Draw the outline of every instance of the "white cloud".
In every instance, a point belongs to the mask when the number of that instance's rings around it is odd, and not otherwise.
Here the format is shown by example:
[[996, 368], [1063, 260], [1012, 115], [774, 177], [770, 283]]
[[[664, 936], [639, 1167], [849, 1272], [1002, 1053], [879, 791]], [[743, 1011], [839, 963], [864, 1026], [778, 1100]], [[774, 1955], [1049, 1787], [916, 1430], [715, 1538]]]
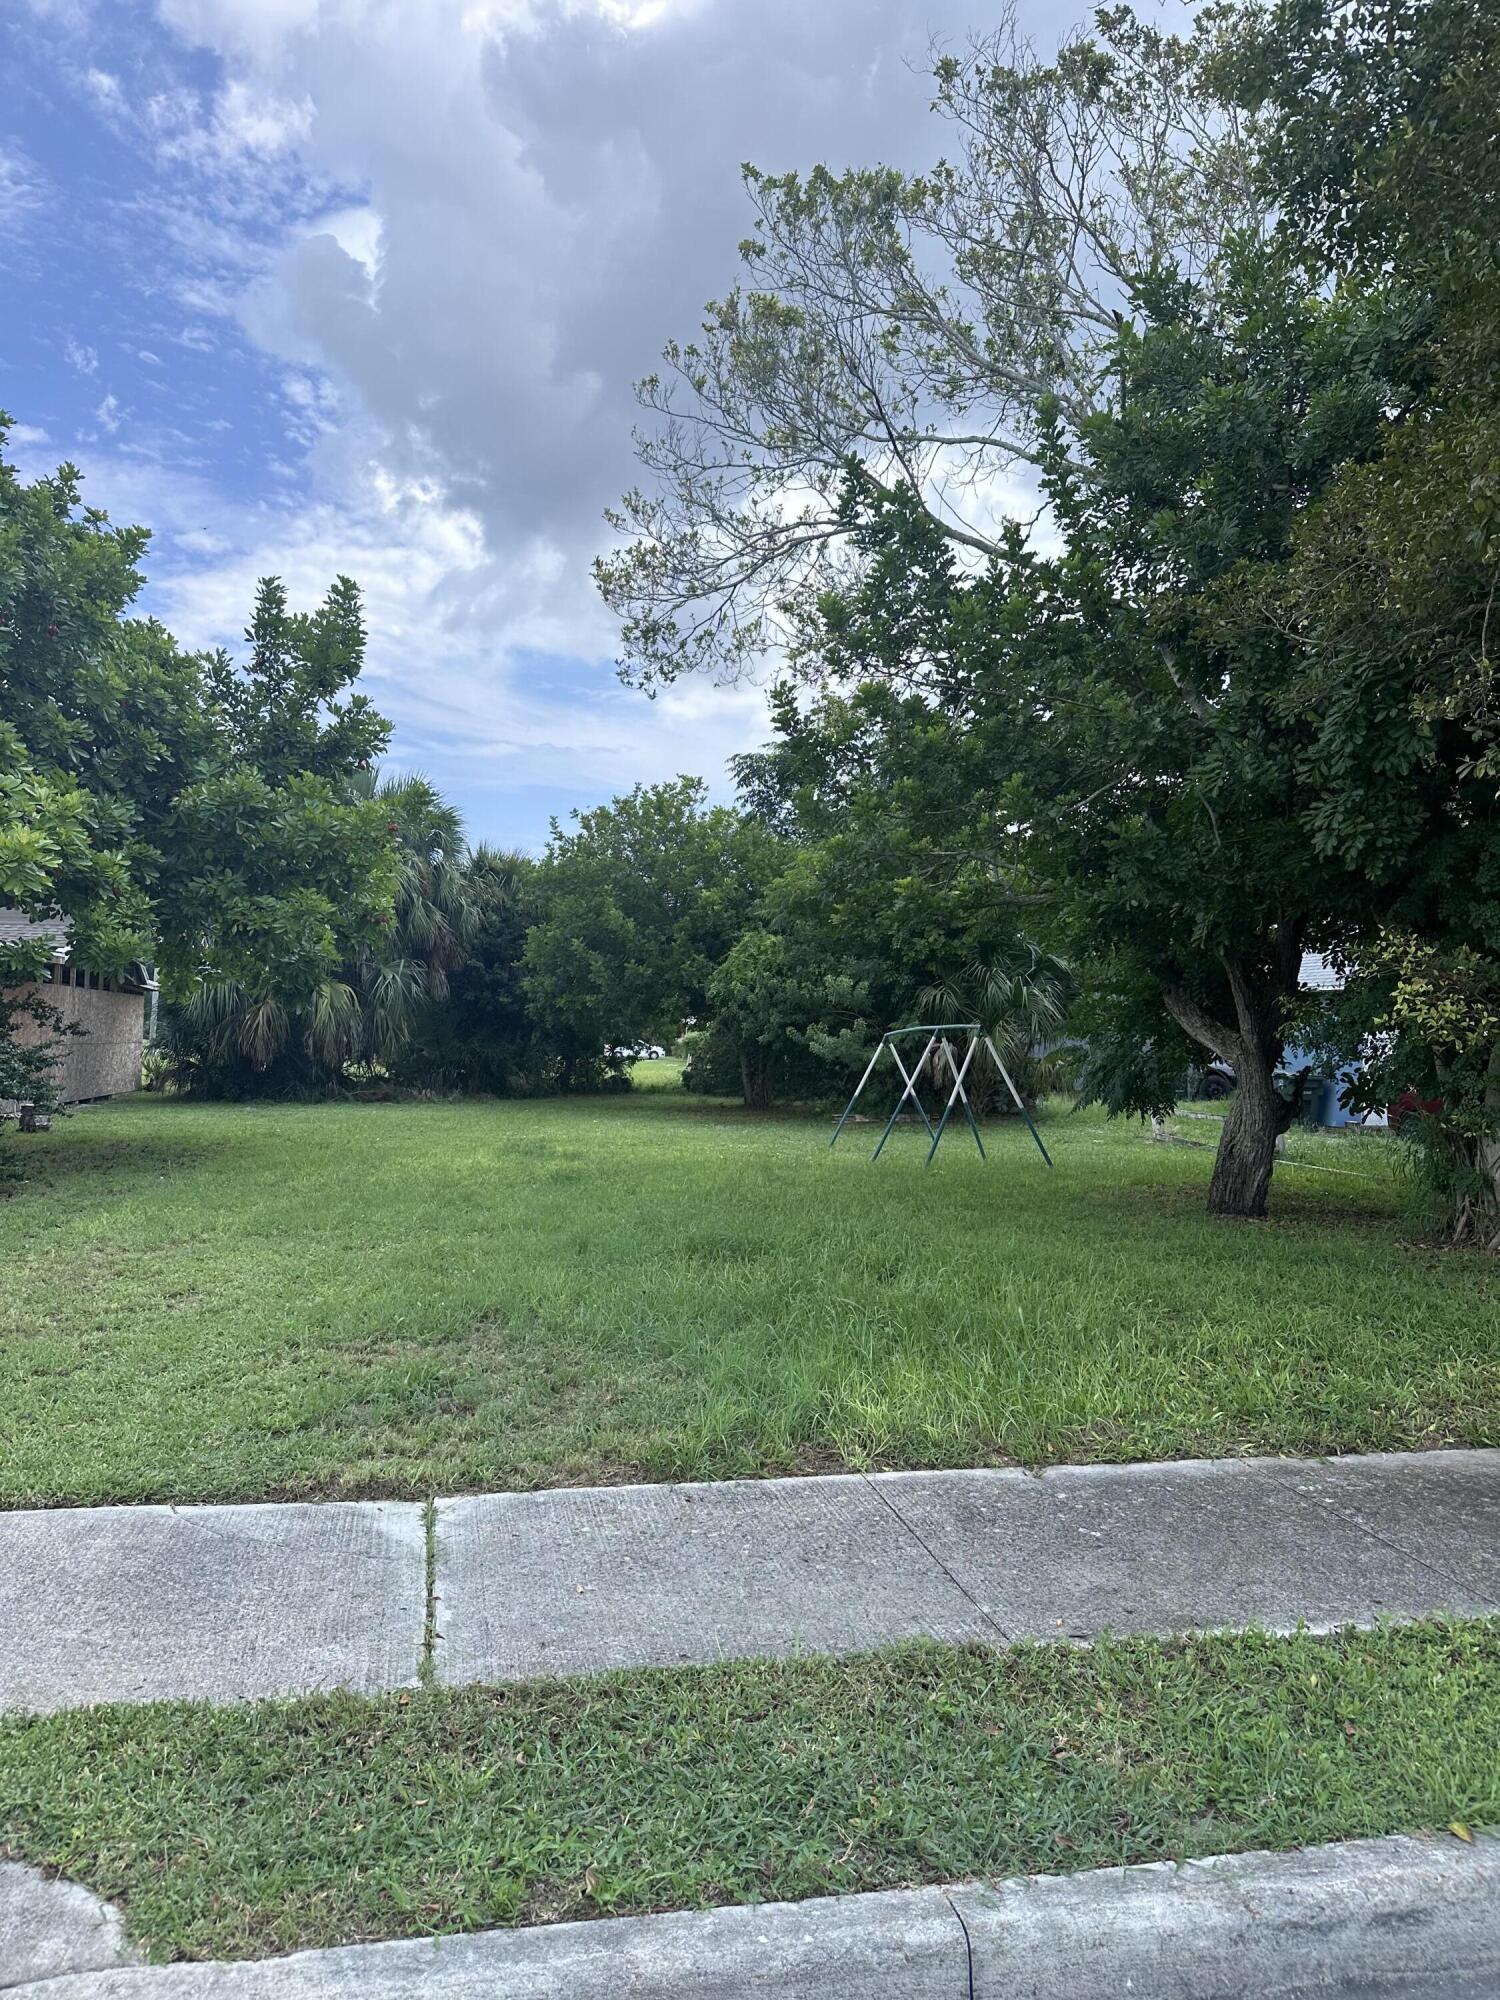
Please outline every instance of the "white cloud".
[[96, 349], [69, 335], [64, 346], [64, 356], [69, 366], [82, 376], [91, 377], [98, 372], [98, 354]]
[[118, 77], [106, 71], [91, 67], [85, 74], [85, 85], [96, 103], [102, 111], [112, 116], [124, 112], [125, 100]]
[[372, 284], [378, 281], [382, 262], [384, 232], [382, 220], [377, 210], [365, 203], [330, 211], [305, 226], [304, 239], [327, 234], [346, 255], [362, 266]]
[[[631, 381], [652, 366], [663, 339], [697, 323], [703, 299], [733, 281], [745, 214], [737, 169], [747, 155], [775, 164], [930, 153], [925, 88], [905, 65], [924, 53], [927, 29], [904, 0], [728, 0], [652, 8], [544, 1], [475, 7], [462, 0], [330, 0], [265, 7], [261, 0], [163, 0], [166, 20], [229, 64], [229, 82], [193, 126], [173, 97], [174, 143], [200, 158], [230, 130], [294, 148], [310, 183], [363, 192], [287, 229], [279, 251], [247, 281], [235, 308], [251, 338], [302, 376], [330, 376], [362, 456], [373, 451], [395, 478], [435, 478], [451, 504], [475, 516], [514, 623], [490, 633], [492, 644], [518, 644], [518, 630], [544, 621], [575, 647], [612, 648], [595, 603], [587, 561], [603, 541], [602, 510], [633, 477]], [[223, 317], [232, 283], [221, 270], [178, 289], [204, 318]], [[327, 429], [307, 444], [327, 493], [348, 455]], [[968, 0], [944, 0], [956, 22], [966, 19]], [[527, 577], [540, 596], [523, 607]]]
[[240, 80], [232, 80], [205, 105], [198, 92], [180, 87], [151, 96], [143, 106], [143, 117], [161, 159], [213, 168], [239, 168], [248, 156], [273, 157], [290, 151], [307, 138], [314, 118], [310, 100], [282, 97]]
[[120, 408], [117, 398], [111, 393], [105, 396], [96, 408], [95, 414], [96, 420], [105, 432], [112, 435], [119, 430], [121, 421]]
[[[366, 464], [354, 502], [243, 506], [225, 498], [210, 481], [147, 460], [91, 453], [85, 495], [118, 521], [143, 520], [155, 525], [147, 605], [190, 648], [239, 647], [259, 577], [270, 572], [284, 577], [294, 606], [311, 607], [341, 572], [361, 583], [371, 633], [364, 688], [397, 726], [395, 762], [453, 776], [468, 791], [514, 787], [594, 788], [600, 796], [686, 771], [719, 774], [728, 755], [758, 739], [763, 727], [763, 701], [753, 689], [722, 690], [699, 684], [670, 689], [652, 704], [602, 675], [581, 700], [576, 682], [558, 687], [544, 659], [556, 655], [564, 630], [533, 606], [554, 556], [534, 549], [507, 590], [492, 571], [478, 517], [450, 507], [430, 482], [396, 480], [377, 464]], [[494, 620], [514, 634], [512, 645], [497, 649], [486, 636]]]
[[[255, 445], [257, 471], [286, 493], [275, 505], [157, 482], [136, 512], [164, 529], [152, 558], [163, 613], [193, 637], [239, 630], [258, 574], [280, 570], [305, 600], [342, 567], [367, 587], [372, 691], [399, 723], [402, 757], [467, 760], [465, 767], [608, 788], [684, 768], [718, 777], [724, 755], [761, 734], [764, 705], [753, 690], [673, 689], [652, 705], [618, 687], [610, 667], [616, 636], [594, 592], [588, 562], [605, 538], [601, 512], [633, 479], [631, 384], [738, 274], [735, 246], [747, 229], [739, 162], [805, 167], [820, 159], [925, 164], [942, 143], [919, 68], [933, 29], [959, 38], [977, 11], [967, 0], [640, 0], [156, 0], [160, 17], [194, 53], [192, 66], [151, 65], [152, 85], [132, 108], [126, 65], [89, 86], [164, 170], [152, 223], [165, 247], [159, 289], [188, 315], [150, 340], [231, 357], [247, 337], [269, 360], [282, 437]], [[205, 89], [202, 59], [220, 66]]]
[[47, 184], [42, 172], [15, 141], [0, 139], [0, 232], [9, 234], [20, 230], [47, 202]]
[[232, 81], [215, 103], [214, 130], [220, 150], [229, 155], [249, 153], [268, 155], [286, 150], [307, 139], [313, 120], [313, 108], [308, 98], [280, 98], [257, 91], [241, 81]]
[[232, 545], [221, 536], [204, 529], [184, 529], [172, 537], [175, 548], [195, 557], [217, 557], [230, 554]]

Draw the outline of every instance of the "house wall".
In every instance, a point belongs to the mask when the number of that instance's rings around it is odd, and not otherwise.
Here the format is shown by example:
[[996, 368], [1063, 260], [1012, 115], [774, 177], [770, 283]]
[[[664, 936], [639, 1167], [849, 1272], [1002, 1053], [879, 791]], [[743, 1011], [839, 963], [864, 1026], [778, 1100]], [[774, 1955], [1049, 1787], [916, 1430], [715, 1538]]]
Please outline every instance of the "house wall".
[[[70, 1102], [134, 1091], [140, 1087], [144, 1033], [144, 999], [140, 992], [48, 983], [42, 986], [26, 985], [13, 990], [20, 996], [36, 993], [67, 1022], [76, 1022], [86, 1031], [82, 1036], [67, 1036], [61, 1044], [56, 1086], [61, 1101]], [[24, 1014], [16, 1023], [17, 1040], [33, 1044], [46, 1038], [45, 1031]]]

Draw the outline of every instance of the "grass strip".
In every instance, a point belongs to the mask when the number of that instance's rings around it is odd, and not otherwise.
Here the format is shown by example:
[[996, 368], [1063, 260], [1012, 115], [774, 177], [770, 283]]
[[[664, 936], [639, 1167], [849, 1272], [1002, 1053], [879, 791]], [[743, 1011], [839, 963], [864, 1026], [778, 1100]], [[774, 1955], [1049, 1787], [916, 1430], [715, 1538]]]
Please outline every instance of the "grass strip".
[[0, 1723], [0, 1852], [56, 1870], [124, 1903], [131, 1934], [155, 1959], [262, 1956], [331, 1943], [1099, 1866], [1500, 1820], [1500, 1619], [1290, 1637], [1250, 1635], [999, 1649], [910, 1646], [850, 1660], [739, 1664], [369, 1699], [339, 1696], [221, 1710], [186, 1703], [100, 1709]]

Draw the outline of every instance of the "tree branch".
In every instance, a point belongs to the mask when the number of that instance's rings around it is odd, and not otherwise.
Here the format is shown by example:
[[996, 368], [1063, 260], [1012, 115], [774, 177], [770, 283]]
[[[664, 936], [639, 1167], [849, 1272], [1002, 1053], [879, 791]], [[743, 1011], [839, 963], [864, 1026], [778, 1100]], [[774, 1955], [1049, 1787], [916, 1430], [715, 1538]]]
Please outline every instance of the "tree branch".
[[1240, 1058], [1241, 1050], [1240, 1037], [1225, 1027], [1180, 989], [1164, 984], [1162, 998], [1168, 1013], [1188, 1036], [1233, 1066]]
[[1175, 654], [1171, 648], [1162, 643], [1158, 649], [1174, 686], [1191, 712], [1201, 721], [1208, 723], [1214, 721], [1214, 711], [1205, 698], [1182, 674], [1177, 666]]

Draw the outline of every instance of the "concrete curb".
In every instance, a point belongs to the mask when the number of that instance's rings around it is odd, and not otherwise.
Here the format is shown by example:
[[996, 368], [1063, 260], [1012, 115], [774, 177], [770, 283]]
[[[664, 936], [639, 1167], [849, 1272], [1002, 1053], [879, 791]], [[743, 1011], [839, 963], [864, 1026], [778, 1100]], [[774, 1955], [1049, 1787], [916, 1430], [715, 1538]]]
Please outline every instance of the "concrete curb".
[[1005, 2000], [1115, 2000], [1122, 1992], [1151, 2000], [1302, 2000], [1302, 1996], [1358, 1996], [1358, 2000], [1477, 2000], [1500, 1993], [1500, 1841], [1394, 1838], [1322, 1846], [1282, 1855], [1262, 1853], [979, 1885], [950, 1892], [972, 1946], [975, 1996], [1005, 1995]]
[[937, 1888], [344, 1948], [255, 1963], [125, 1967], [8, 1986], [5, 2000], [504, 2000], [949, 2000], [1241, 2000], [1489, 2000], [1500, 1991], [1500, 1840], [1397, 1837], [1274, 1854], [1261, 1853], [945, 1889]]
[[79, 1884], [50, 1878], [23, 1864], [0, 1861], [0, 1995], [6, 1996], [17, 1987], [36, 1992], [41, 1982], [53, 1981], [67, 1974], [99, 1972], [136, 1961], [128, 1946], [120, 1912]]

